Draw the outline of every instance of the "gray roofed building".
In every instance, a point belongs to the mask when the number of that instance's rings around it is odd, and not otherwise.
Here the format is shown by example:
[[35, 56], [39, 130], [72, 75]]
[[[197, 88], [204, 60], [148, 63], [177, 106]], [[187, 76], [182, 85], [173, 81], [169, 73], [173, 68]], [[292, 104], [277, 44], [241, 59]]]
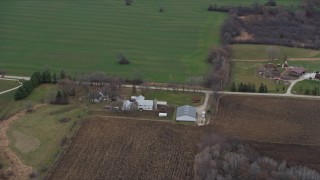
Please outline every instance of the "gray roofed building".
[[304, 74], [305, 73], [305, 69], [301, 67], [294, 67], [294, 68], [289, 70], [289, 75], [298, 77]]
[[186, 121], [195, 122], [196, 120], [196, 108], [188, 105], [183, 105], [185, 106], [181, 106], [177, 108], [176, 119], [176, 121]]

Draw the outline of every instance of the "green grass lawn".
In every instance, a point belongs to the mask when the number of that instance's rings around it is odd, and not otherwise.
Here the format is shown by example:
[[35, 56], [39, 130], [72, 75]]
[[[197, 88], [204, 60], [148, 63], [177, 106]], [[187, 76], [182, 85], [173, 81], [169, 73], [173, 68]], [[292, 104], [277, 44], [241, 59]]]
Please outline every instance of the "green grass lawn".
[[[63, 149], [60, 144], [63, 138], [68, 138], [77, 127], [77, 122], [82, 119], [84, 110], [80, 108], [74, 107], [72, 105], [62, 106], [47, 105], [36, 110], [24, 116], [10, 125], [8, 134], [10, 139], [10, 147], [19, 157], [25, 164], [31, 166], [41, 173], [45, 173], [46, 170], [52, 166], [57, 156]], [[70, 118], [70, 121], [63, 123], [59, 122], [63, 118]]]
[[0, 80], [0, 92], [13, 88], [19, 86], [19, 83], [17, 81], [5, 80]]
[[[247, 44], [249, 45], [243, 44], [236, 44], [238, 45], [233, 45], [231, 46], [233, 50], [233, 57], [231, 58], [238, 59], [247, 59], [251, 60], [258, 59], [268, 59], [268, 56], [266, 52], [266, 48], [270, 46], [268, 45], [255, 45]], [[282, 58], [286, 53], [288, 58], [309, 58], [320, 57], [320, 51], [307, 49], [297, 48], [292, 48], [290, 47], [271, 45], [279, 49], [280, 53], [279, 52], [279, 57]]]
[[0, 95], [0, 120], [12, 115], [21, 110], [25, 107], [25, 102], [30, 101], [35, 104], [36, 103], [41, 103], [44, 101], [48, 101], [51, 93], [55, 92], [56, 87], [54, 85], [50, 84], [43, 84], [33, 90], [33, 92], [30, 96], [25, 99], [21, 101], [15, 101], [14, 98], [15, 91]]
[[[220, 27], [227, 15], [226, 13], [210, 12], [206, 10], [209, 2], [205, 0], [193, 1], [195, 0], [177, 1], [164, 0], [162, 1], [148, 0], [134, 1], [133, 6], [125, 6], [123, 1], [114, 0], [106, 1], [90, 1], [86, 0], [72, 1], [50, 1], [46, 0], [36, 1], [12, 0], [1, 0], [0, 5], [0, 41], [1, 67], [5, 68], [9, 74], [28, 75], [35, 71], [48, 67], [54, 72], [63, 69], [71, 74], [92, 71], [104, 71], [108, 73], [132, 78], [133, 73], [139, 71], [149, 80], [162, 82], [171, 81], [182, 81], [191, 75], [199, 75], [206, 71], [208, 66], [205, 60], [209, 48], [220, 44]], [[118, 53], [122, 53], [131, 61], [130, 65], [118, 65], [117, 60]], [[160, 6], [164, 8], [165, 12], [159, 13]]]
[[291, 66], [295, 66], [304, 67], [307, 71], [312, 72], [316, 71], [320, 71], [320, 61], [290, 61], [287, 63]]
[[[188, 105], [194, 106], [198, 106], [202, 105], [204, 101], [205, 95], [204, 93], [197, 93], [181, 92], [163, 91], [164, 90], [158, 91], [151, 90], [145, 93], [146, 100], [147, 99], [152, 99], [150, 100], [156, 99], [159, 101], [167, 101], [169, 105], [175, 106]], [[192, 99], [195, 95], [196, 96], [200, 97], [201, 101], [198, 103], [194, 103], [193, 104]]]
[[295, 84], [292, 89], [292, 93], [297, 94], [304, 95], [306, 90], [309, 89], [311, 91], [315, 88], [313, 87], [318, 87], [320, 90], [320, 81], [308, 80], [305, 80], [301, 81]]
[[[256, 87], [257, 91], [261, 83], [267, 85], [268, 91], [272, 93], [285, 93], [287, 88], [288, 87], [281, 84], [276, 84], [273, 80], [261, 78], [258, 76], [257, 71], [264, 63], [254, 62], [234, 62], [233, 66], [232, 75], [233, 73], [232, 78], [233, 82], [237, 85], [242, 82], [243, 83], [254, 83]], [[283, 92], [283, 88], [284, 86], [285, 90]], [[279, 91], [276, 90], [278, 89]]]

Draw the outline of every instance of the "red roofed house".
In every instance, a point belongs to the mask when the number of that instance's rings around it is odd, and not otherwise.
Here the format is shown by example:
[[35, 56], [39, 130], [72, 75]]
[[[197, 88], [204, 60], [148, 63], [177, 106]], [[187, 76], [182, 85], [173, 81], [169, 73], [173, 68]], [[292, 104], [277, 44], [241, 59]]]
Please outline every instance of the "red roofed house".
[[293, 76], [298, 77], [304, 74], [305, 73], [305, 69], [301, 67], [296, 67], [289, 70], [289, 75]]

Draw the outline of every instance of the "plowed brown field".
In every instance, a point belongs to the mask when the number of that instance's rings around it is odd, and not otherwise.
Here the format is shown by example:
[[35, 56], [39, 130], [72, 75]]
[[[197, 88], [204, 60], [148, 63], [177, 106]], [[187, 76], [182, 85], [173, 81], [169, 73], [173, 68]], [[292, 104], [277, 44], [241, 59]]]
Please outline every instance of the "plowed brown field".
[[279, 160], [284, 159], [308, 166], [320, 170], [320, 110], [320, 100], [308, 100], [285, 98], [259, 97], [231, 96], [226, 96], [221, 98], [218, 113], [211, 123], [214, 132], [231, 136], [237, 136], [258, 151], [263, 154]]
[[193, 177], [193, 164], [195, 155], [197, 151], [196, 141], [200, 136], [200, 132], [201, 128], [179, 125], [168, 123], [162, 123], [146, 121], [118, 119], [92, 119], [86, 121], [79, 130], [72, 142], [70, 146], [60, 160], [55, 169], [48, 179], [139, 179], [189, 179]]

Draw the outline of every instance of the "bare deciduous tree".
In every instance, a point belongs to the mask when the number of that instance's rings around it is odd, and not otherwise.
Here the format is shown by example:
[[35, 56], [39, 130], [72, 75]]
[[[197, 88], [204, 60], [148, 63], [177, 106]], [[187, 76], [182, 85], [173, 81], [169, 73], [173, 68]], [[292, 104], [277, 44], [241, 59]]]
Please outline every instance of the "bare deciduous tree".
[[272, 61], [279, 56], [280, 50], [277, 48], [273, 46], [270, 46], [266, 48], [266, 52], [268, 56]]
[[75, 94], [76, 82], [69, 79], [63, 79], [59, 81], [58, 84], [58, 85], [63, 92], [65, 94], [70, 96], [74, 96]]

